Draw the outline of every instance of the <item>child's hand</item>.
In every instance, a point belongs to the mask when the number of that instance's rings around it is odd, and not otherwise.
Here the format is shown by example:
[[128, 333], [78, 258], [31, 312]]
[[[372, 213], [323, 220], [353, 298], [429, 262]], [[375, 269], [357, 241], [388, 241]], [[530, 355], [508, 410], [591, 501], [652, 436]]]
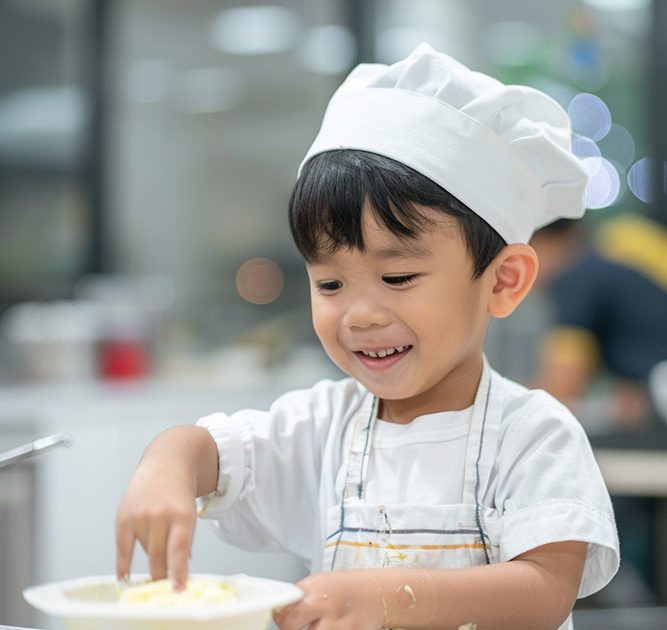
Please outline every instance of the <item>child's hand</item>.
[[181, 590], [185, 585], [188, 573], [188, 563], [196, 521], [195, 490], [192, 479], [163, 465], [157, 470], [149, 464], [141, 464], [135, 473], [118, 509], [116, 520], [116, 537], [117, 553], [116, 572], [120, 580], [129, 574], [135, 541], [138, 540], [149, 558], [150, 573], [153, 579], [160, 579], [168, 576], [173, 580], [175, 590]]
[[364, 570], [338, 570], [311, 575], [297, 584], [304, 592], [304, 597], [299, 601], [274, 612], [274, 620], [281, 630], [300, 630], [317, 622], [317, 627], [329, 630], [376, 630], [383, 627], [384, 615], [384, 607], [381, 590], [369, 572]]
[[116, 572], [120, 580], [129, 574], [135, 541], [139, 541], [149, 558], [150, 573], [153, 579], [169, 577], [173, 580], [175, 590], [183, 590], [188, 574], [188, 565], [196, 521], [195, 497], [212, 493], [216, 487], [218, 471], [218, 456], [215, 442], [207, 430], [197, 426], [179, 426], [164, 431], [148, 446], [121, 502], [116, 516], [116, 543], [117, 549]]

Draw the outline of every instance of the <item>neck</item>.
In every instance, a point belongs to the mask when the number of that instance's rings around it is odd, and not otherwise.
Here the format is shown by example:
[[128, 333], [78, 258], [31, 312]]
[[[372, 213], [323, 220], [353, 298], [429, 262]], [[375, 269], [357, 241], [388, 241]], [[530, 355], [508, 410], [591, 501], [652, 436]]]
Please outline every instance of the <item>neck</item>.
[[399, 400], [383, 399], [379, 400], [378, 417], [385, 421], [401, 424], [408, 424], [416, 418], [424, 415], [446, 411], [455, 411], [465, 409], [473, 404], [476, 396], [483, 368], [483, 360], [480, 355], [479, 361], [458, 369], [455, 373], [449, 375], [447, 379], [437, 384], [426, 391], [416, 396]]

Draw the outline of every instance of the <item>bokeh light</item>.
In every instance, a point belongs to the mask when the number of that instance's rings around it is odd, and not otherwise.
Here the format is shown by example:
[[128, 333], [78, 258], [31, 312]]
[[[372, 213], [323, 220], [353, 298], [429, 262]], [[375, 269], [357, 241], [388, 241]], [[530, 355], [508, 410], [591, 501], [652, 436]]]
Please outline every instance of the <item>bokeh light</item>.
[[639, 10], [644, 9], [650, 6], [651, 0], [584, 0], [584, 3], [595, 9], [611, 12], [621, 12]]
[[652, 198], [652, 184], [651, 180], [652, 170], [652, 159], [645, 157], [639, 160], [632, 165], [628, 172], [627, 179], [628, 185], [633, 194], [639, 199], [648, 204]]
[[284, 278], [281, 269], [274, 261], [264, 258], [254, 258], [248, 260], [241, 265], [236, 274], [236, 288], [243, 299], [254, 304], [268, 304], [278, 298], [284, 288]]
[[568, 114], [572, 124], [572, 128], [575, 133], [582, 135], [597, 141], [605, 137], [611, 128], [611, 115], [607, 106], [604, 101], [594, 94], [586, 93], [579, 93], [573, 98], [568, 107]]
[[259, 55], [285, 52], [294, 46], [297, 40], [300, 28], [298, 16], [294, 10], [285, 7], [267, 6], [238, 7], [223, 9], [213, 20], [210, 33], [213, 46], [222, 52], [239, 55]]
[[590, 209], [597, 209], [606, 207], [612, 204], [618, 197], [620, 190], [620, 177], [618, 172], [612, 163], [604, 158], [589, 157], [583, 159], [582, 162], [588, 174], [589, 178], [588, 184], [586, 190], [586, 207]]
[[635, 141], [631, 134], [626, 128], [621, 125], [614, 123], [607, 134], [599, 142], [600, 149], [605, 157], [619, 163], [626, 169], [630, 167], [633, 162], [635, 155]]
[[592, 157], [600, 158], [602, 154], [600, 149], [594, 141], [584, 136], [574, 134], [572, 138], [572, 153], [581, 159]]

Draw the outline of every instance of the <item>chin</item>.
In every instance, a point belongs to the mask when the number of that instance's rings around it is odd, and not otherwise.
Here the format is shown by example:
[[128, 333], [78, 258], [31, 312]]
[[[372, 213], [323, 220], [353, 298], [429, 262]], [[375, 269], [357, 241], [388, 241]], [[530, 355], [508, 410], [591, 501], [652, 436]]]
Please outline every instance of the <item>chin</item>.
[[376, 383], [369, 383], [361, 379], [354, 377], [373, 394], [380, 399], [388, 401], [399, 401], [409, 399], [415, 395], [411, 392], [401, 392], [397, 387], [390, 384], [386, 385], [379, 385]]

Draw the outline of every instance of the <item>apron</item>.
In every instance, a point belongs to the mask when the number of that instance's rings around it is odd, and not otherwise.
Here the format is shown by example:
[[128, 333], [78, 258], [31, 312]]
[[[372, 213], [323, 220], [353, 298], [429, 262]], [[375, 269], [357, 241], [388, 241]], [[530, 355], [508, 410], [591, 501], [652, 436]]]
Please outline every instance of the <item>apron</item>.
[[[481, 381], [474, 401], [465, 461], [462, 503], [449, 505], [396, 504], [392, 505], [378, 505], [367, 502], [365, 495], [367, 469], [377, 415], [378, 400], [374, 398], [362, 406], [356, 416], [347, 465], [343, 497], [339, 504], [330, 508], [327, 514], [327, 535], [323, 552], [322, 570], [398, 567], [439, 568], [462, 568], [499, 562], [499, 547], [502, 531], [502, 518], [496, 509], [482, 505], [481, 498], [485, 494], [496, 457], [501, 417], [502, 403], [498, 388], [492, 388], [492, 378], [499, 378], [491, 370], [485, 357]], [[558, 630], [572, 630], [571, 614]]]
[[367, 469], [377, 415], [377, 398], [362, 406], [356, 417], [347, 465], [343, 498], [339, 504], [330, 508], [327, 515], [327, 535], [323, 555], [323, 570], [359, 568], [406, 567], [437, 568], [460, 568], [497, 562], [499, 558], [499, 544], [502, 522], [496, 510], [482, 505], [480, 499], [487, 486], [496, 455], [501, 405], [488, 403], [491, 390], [491, 371], [485, 360], [481, 381], [474, 401], [465, 462], [462, 503], [450, 505], [421, 505], [408, 503], [388, 505], [378, 505], [367, 502], [365, 495]]

